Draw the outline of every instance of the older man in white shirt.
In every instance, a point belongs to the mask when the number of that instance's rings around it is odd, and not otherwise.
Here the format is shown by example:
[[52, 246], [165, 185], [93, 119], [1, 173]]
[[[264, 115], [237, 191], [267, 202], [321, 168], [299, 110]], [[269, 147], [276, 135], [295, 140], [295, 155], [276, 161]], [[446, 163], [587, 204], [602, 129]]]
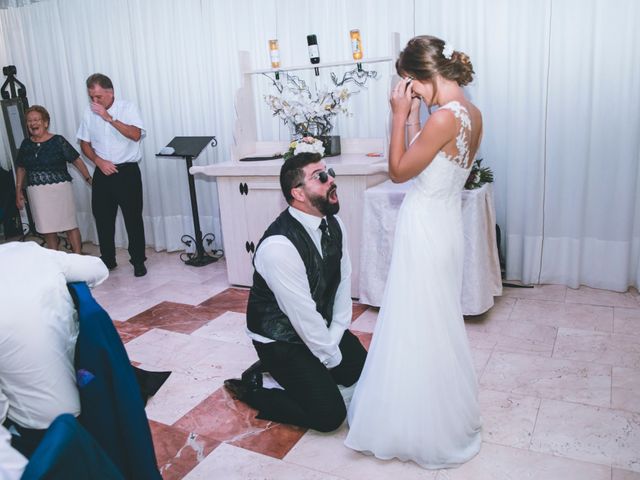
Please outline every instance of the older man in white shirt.
[[43, 248], [32, 242], [12, 242], [0, 245], [0, 294], [3, 300], [0, 321], [0, 420], [14, 435], [14, 446], [28, 455], [35, 447], [47, 428], [59, 414], [69, 413], [77, 417], [80, 412], [80, 403], [73, 362], [76, 339], [78, 334], [77, 313], [67, 286], [68, 282], [83, 281], [94, 287], [108, 278], [108, 270], [98, 258], [55, 251]]
[[120, 206], [124, 220], [129, 242], [128, 249], [136, 277], [144, 276], [147, 272], [145, 265], [145, 235], [142, 215], [143, 205], [143, 190], [140, 170], [138, 164], [142, 157], [141, 141], [146, 134], [140, 112], [136, 105], [126, 100], [117, 100], [114, 95], [113, 83], [106, 75], [97, 73], [90, 76], [86, 82], [88, 93], [91, 103], [86, 109], [76, 136], [80, 141], [82, 153], [96, 166], [92, 183], [92, 209], [96, 222], [102, 260], [110, 270], [117, 266], [116, 262], [114, 236], [117, 211]]
[[293, 424], [322, 431], [330, 431], [339, 427], [346, 415], [345, 403], [337, 385], [350, 387], [358, 380], [366, 357], [366, 351], [357, 338], [348, 329], [352, 315], [350, 292], [351, 268], [344, 225], [337, 215], [339, 204], [333, 170], [327, 168], [318, 154], [302, 153], [287, 160], [281, 169], [280, 180], [282, 191], [290, 206], [268, 228], [258, 246], [254, 259], [255, 272], [247, 310], [247, 327], [263, 367], [284, 389], [265, 389], [257, 378], [244, 374], [242, 380], [232, 379], [225, 381], [225, 386], [236, 397], [259, 411], [258, 418]]

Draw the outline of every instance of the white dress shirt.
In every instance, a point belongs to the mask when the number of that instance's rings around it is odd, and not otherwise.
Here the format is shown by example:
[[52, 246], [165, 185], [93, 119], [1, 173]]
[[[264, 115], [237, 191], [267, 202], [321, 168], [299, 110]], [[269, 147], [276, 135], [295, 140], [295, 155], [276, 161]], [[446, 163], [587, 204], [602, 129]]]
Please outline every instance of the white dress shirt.
[[[76, 135], [79, 140], [89, 142], [98, 156], [115, 164], [130, 162], [138, 162], [142, 157], [141, 142], [132, 140], [124, 136], [112, 125], [93, 112], [88, 105]], [[112, 118], [128, 125], [132, 125], [141, 129], [141, 140], [145, 137], [146, 133], [139, 110], [135, 104], [125, 100], [114, 100], [112, 106], [107, 110]]]
[[27, 459], [19, 452], [11, 446], [11, 436], [8, 430], [0, 424], [0, 480], [19, 480], [21, 477], [27, 463]]
[[[340, 281], [335, 297], [331, 325], [327, 328], [327, 322], [317, 311], [311, 292], [303, 260], [292, 242], [283, 235], [273, 235], [264, 240], [259, 246], [254, 257], [255, 269], [263, 278], [274, 294], [279, 307], [288, 318], [296, 332], [314, 355], [328, 368], [332, 368], [340, 364], [342, 357], [339, 347], [339, 343], [352, 318], [352, 303], [350, 295], [351, 279], [351, 268], [346, 231], [343, 222], [336, 216], [342, 232], [342, 256], [340, 268]], [[290, 206], [289, 213], [300, 222], [310, 236], [321, 255], [321, 234], [320, 225], [322, 218], [307, 214]], [[251, 339], [261, 343], [267, 343], [273, 340], [249, 331], [248, 334]]]
[[46, 249], [33, 242], [13, 242], [0, 245], [0, 294], [2, 309], [0, 317], [0, 424], [4, 421], [5, 415], [21, 426], [34, 429], [46, 429], [59, 414], [68, 413], [77, 416], [80, 412], [80, 404], [73, 362], [76, 339], [78, 333], [77, 313], [67, 286], [67, 282], [84, 281], [91, 286], [98, 285], [108, 277], [108, 270], [99, 258], [66, 253]]

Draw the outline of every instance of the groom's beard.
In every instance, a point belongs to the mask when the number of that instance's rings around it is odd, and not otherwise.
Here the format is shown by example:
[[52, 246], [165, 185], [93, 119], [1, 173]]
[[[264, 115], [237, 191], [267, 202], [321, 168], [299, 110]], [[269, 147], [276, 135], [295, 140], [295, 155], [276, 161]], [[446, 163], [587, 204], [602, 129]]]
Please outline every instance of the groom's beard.
[[[314, 196], [310, 197], [311, 204], [325, 216], [330, 215], [334, 215], [338, 213], [340, 207], [339, 202], [337, 196], [337, 186], [334, 184], [328, 191], [325, 196]], [[335, 202], [330, 201], [331, 197], [335, 198]]]

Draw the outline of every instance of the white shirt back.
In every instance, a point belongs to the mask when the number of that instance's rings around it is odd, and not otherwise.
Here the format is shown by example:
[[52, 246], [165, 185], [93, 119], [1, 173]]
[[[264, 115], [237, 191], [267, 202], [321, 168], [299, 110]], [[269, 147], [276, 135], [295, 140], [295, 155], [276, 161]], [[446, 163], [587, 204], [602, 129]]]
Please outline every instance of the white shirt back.
[[0, 424], [5, 411], [10, 419], [27, 428], [46, 429], [57, 416], [63, 413], [70, 413], [76, 416], [80, 413], [80, 405], [73, 362], [76, 339], [78, 332], [76, 310], [66, 284], [75, 281], [85, 281], [91, 286], [99, 284], [108, 277], [108, 270], [99, 258], [65, 253], [42, 248], [33, 242], [11, 242], [0, 246], [0, 295], [2, 307], [0, 318]]

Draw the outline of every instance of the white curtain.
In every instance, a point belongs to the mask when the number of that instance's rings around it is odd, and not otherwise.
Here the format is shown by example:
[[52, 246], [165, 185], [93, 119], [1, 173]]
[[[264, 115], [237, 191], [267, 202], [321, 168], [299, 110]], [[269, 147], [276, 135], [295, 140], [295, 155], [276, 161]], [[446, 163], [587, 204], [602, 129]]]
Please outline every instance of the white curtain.
[[[175, 135], [217, 135], [219, 148], [208, 148], [196, 162], [200, 165], [227, 160], [233, 137], [234, 110], [233, 99], [241, 81], [237, 52], [250, 51], [255, 69], [269, 67], [268, 39], [279, 39], [282, 65], [307, 65], [306, 34], [316, 33], [323, 62], [350, 59], [349, 29], [360, 28], [366, 58], [396, 56], [390, 45], [391, 32], [399, 32], [401, 46], [415, 34], [435, 34], [471, 56], [477, 76], [467, 92], [484, 113], [485, 130], [480, 155], [495, 172], [496, 212], [502, 231], [508, 278], [531, 283], [560, 283], [575, 287], [581, 284], [621, 291], [640, 282], [640, 34], [640, 3], [635, 0], [348, 0], [216, 0], [51, 0], [0, 11], [0, 63], [17, 65], [19, 78], [28, 86], [31, 103], [42, 103], [52, 112], [52, 130], [74, 139], [81, 112], [87, 103], [84, 79], [97, 70], [113, 77], [117, 96], [138, 102], [148, 127], [143, 168], [147, 241], [158, 249], [180, 249], [179, 236], [193, 229], [184, 163], [153, 155]], [[336, 122], [335, 133], [348, 137], [386, 137], [388, 129], [388, 93], [392, 62], [374, 65], [380, 76], [351, 99], [352, 117], [342, 117]], [[289, 132], [270, 112], [261, 97], [274, 90], [267, 78], [256, 74], [253, 78], [259, 140], [287, 139]], [[203, 231], [213, 231], [221, 245], [215, 181], [196, 178]], [[84, 238], [95, 239], [89, 204], [90, 192], [78, 181], [75, 186]], [[312, 85], [329, 85], [329, 70], [323, 69], [317, 78], [311, 70], [298, 74]], [[119, 243], [124, 243], [123, 225], [118, 225]], [[340, 77], [345, 69], [335, 68]]]

